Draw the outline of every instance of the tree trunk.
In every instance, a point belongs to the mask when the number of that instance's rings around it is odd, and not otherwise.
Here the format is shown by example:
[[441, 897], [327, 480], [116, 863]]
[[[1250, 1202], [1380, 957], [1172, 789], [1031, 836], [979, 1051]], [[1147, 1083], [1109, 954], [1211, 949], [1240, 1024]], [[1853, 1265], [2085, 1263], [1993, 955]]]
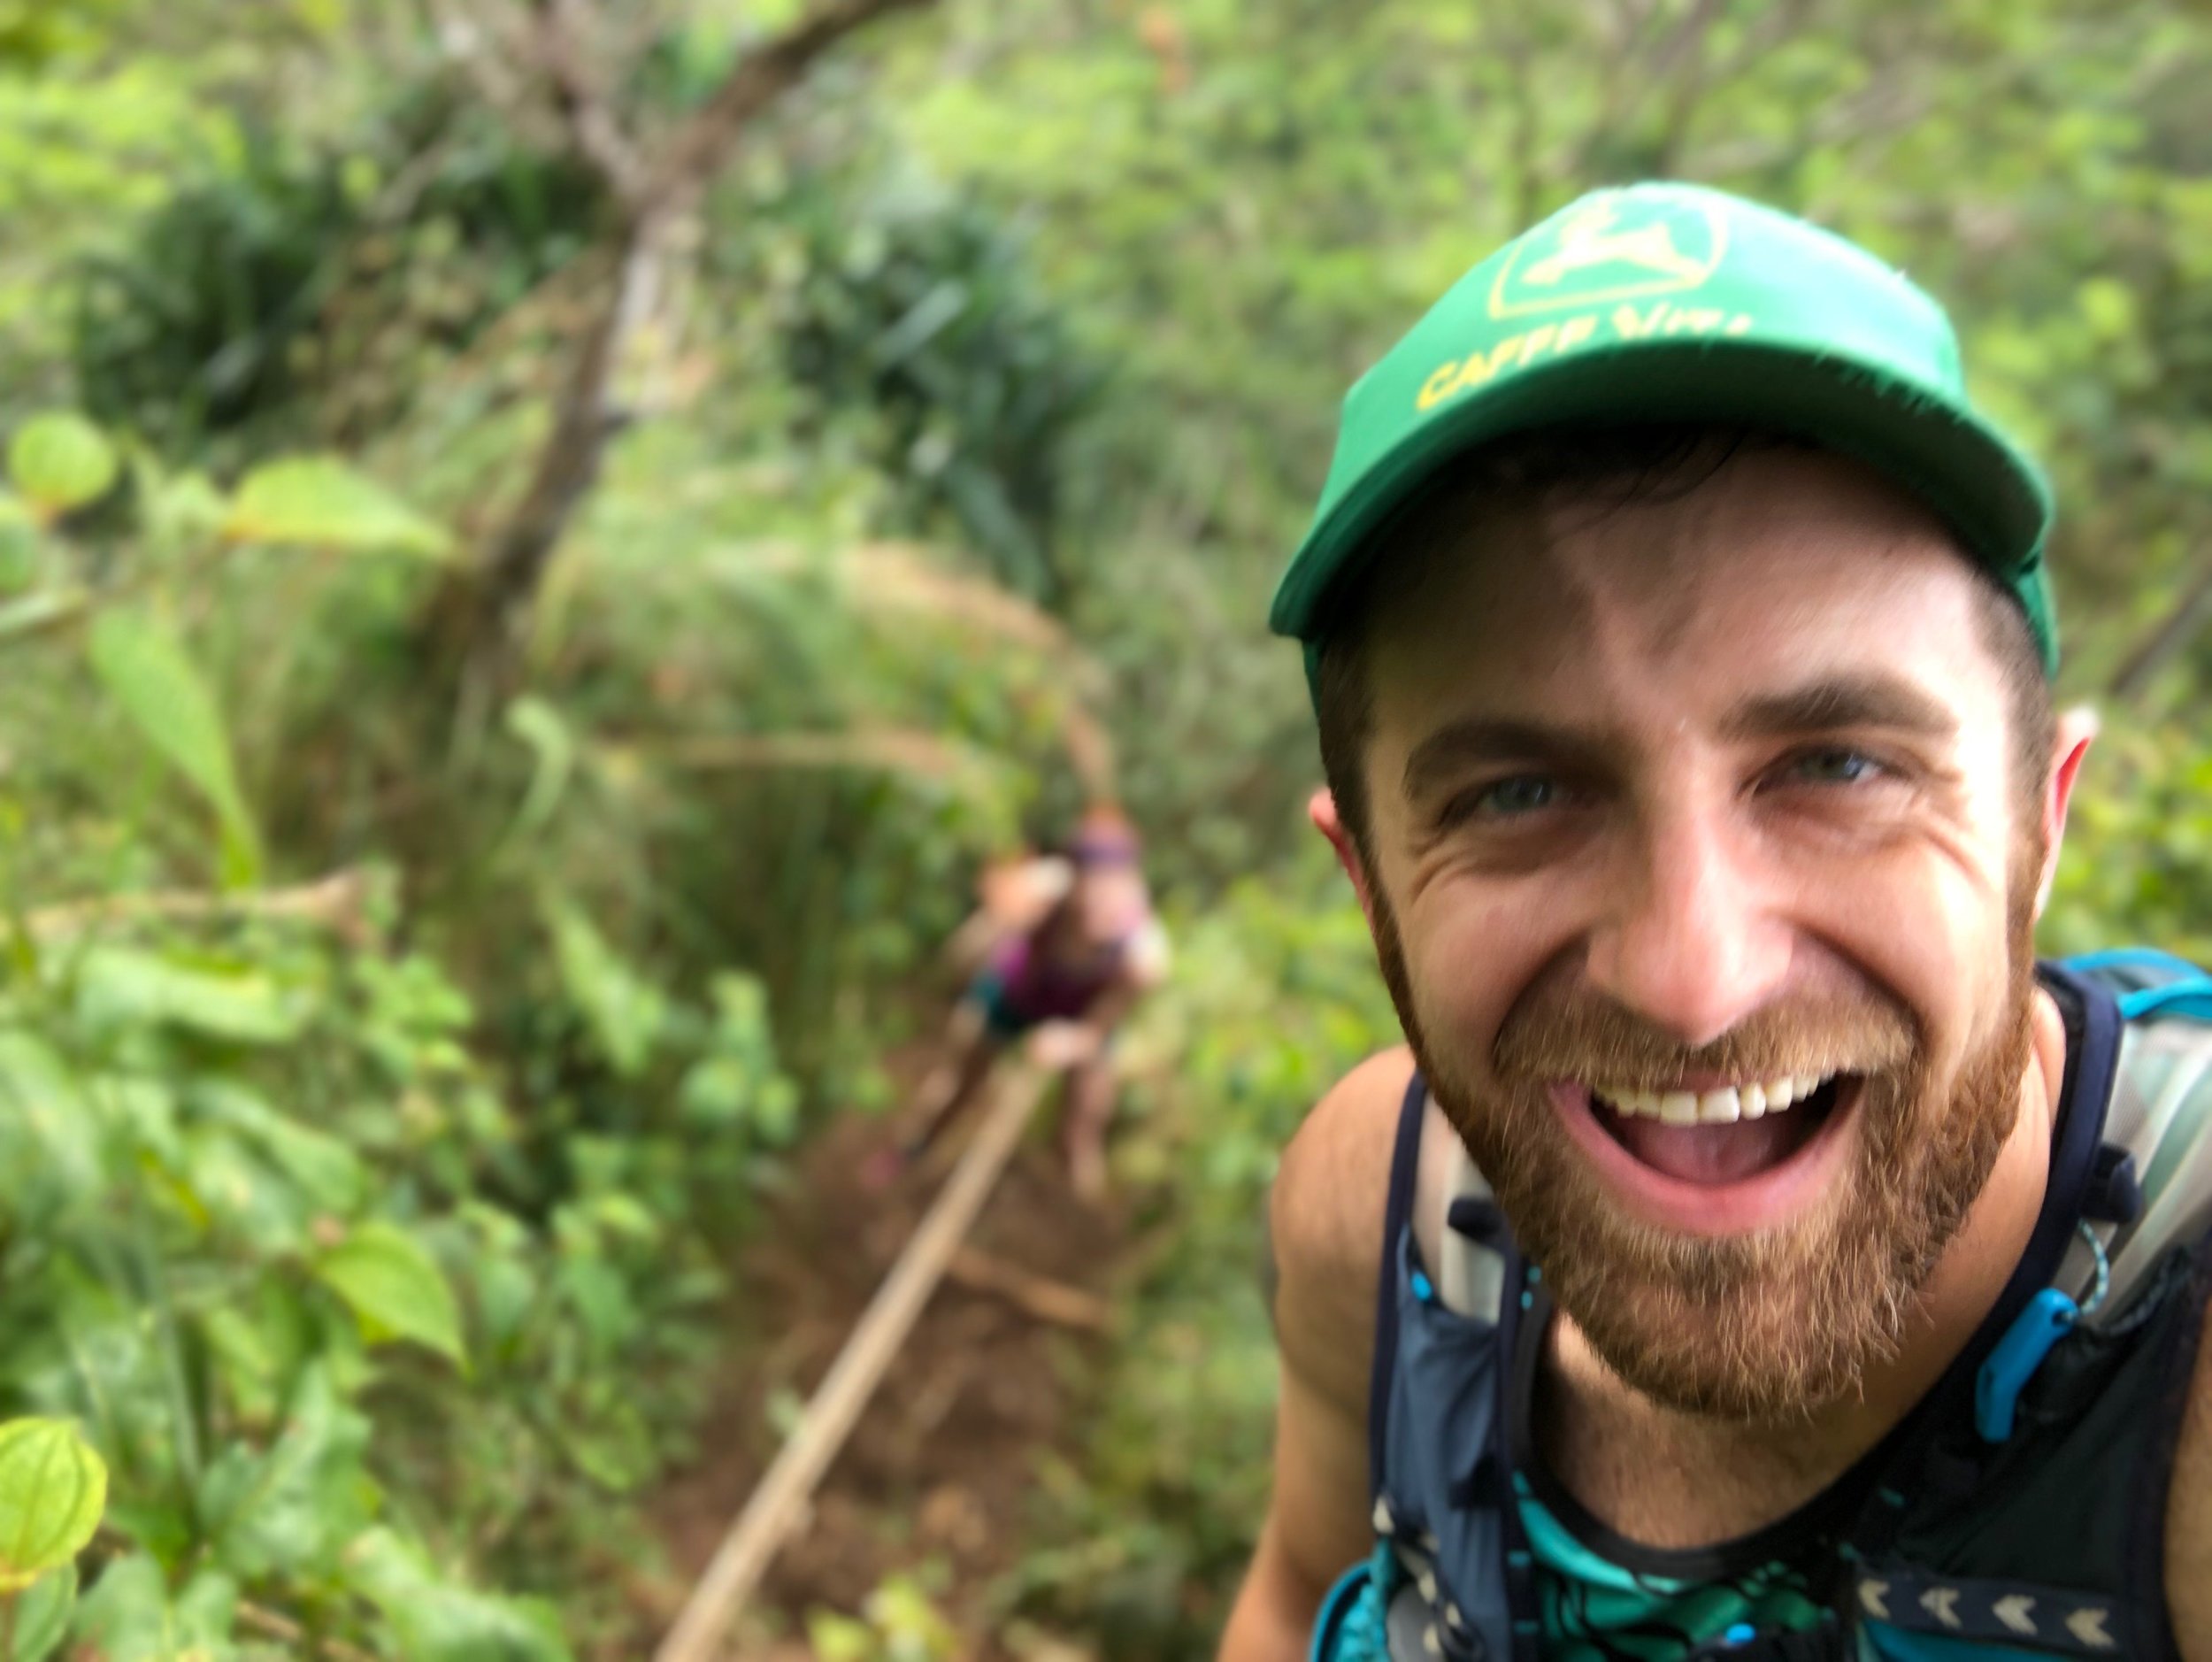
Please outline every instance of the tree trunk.
[[597, 481], [607, 443], [624, 420], [613, 392], [630, 342], [656, 304], [673, 227], [696, 204], [753, 121], [800, 82], [813, 62], [844, 35], [891, 12], [932, 4], [934, 0], [831, 0], [785, 33], [743, 57], [708, 102], [649, 159], [637, 156], [580, 60], [573, 0], [540, 0], [541, 65], [577, 152], [600, 173], [622, 216], [605, 288], [556, 399], [553, 422], [520, 499], [470, 568], [458, 573], [433, 611], [434, 653], [447, 676], [458, 675], [463, 731], [495, 706], [507, 689], [533, 603], [572, 518]]
[[615, 272], [603, 292], [596, 314], [582, 337], [556, 404], [554, 424], [539, 455], [529, 485], [508, 520], [485, 549], [476, 572], [473, 640], [502, 658], [516, 643], [531, 600], [573, 512], [598, 479], [607, 443], [625, 419], [615, 396], [615, 380], [639, 326], [649, 315], [658, 286], [666, 216], [657, 212], [628, 227]]

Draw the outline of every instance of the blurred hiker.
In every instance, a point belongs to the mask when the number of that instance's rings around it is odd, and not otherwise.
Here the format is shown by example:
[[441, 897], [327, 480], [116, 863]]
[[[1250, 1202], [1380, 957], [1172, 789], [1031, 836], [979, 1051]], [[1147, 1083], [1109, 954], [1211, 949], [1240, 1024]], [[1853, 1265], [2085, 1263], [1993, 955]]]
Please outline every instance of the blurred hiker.
[[1071, 1184], [1085, 1199], [1097, 1198], [1105, 1189], [1105, 1138], [1117, 1085], [1112, 1050], [1114, 1034], [1144, 992], [1164, 977], [1168, 950], [1141, 870], [1141, 841], [1119, 810], [1097, 806], [1087, 813], [1064, 852], [995, 867], [981, 881], [981, 905], [955, 935], [949, 951], [956, 962], [978, 966], [949, 1024], [944, 1055], [918, 1089], [905, 1141], [870, 1162], [870, 1181], [884, 1183], [919, 1159], [973, 1103], [996, 1062], [1009, 1047], [1020, 1043], [1033, 1066], [1065, 1075], [1061, 1138]]
[[2057, 638], [2042, 558], [2053, 504], [2037, 466], [1972, 403], [1942, 310], [1883, 261], [1805, 222], [1704, 188], [1655, 183], [1599, 192], [1518, 238], [1460, 281], [1349, 393], [1320, 512], [1277, 594], [1273, 626], [1303, 645], [1328, 786], [1310, 806], [1363, 906], [1407, 1043], [1370, 1058], [1325, 1095], [1284, 1156], [1270, 1210], [1280, 1378], [1272, 1502], [1221, 1652], [1226, 1662], [1536, 1662], [1536, 1658], [2212, 1658], [2212, 1345], [2200, 1344], [2212, 1272], [2212, 978], [2146, 948], [2039, 962], [2034, 948], [2089, 730], [2054, 709]]

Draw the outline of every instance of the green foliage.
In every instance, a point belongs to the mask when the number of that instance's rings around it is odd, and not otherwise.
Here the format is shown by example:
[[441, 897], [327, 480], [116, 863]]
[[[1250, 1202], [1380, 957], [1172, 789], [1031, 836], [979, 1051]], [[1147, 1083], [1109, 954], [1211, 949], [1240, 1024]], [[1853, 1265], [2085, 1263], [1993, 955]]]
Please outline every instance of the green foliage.
[[335, 172], [304, 173], [290, 166], [284, 144], [264, 134], [248, 137], [240, 171], [166, 204], [146, 227], [143, 253], [88, 258], [77, 290], [74, 321], [78, 378], [89, 410], [100, 419], [180, 440], [232, 425], [287, 397], [297, 377], [290, 346], [311, 324], [327, 280], [326, 249], [346, 230], [349, 205]]
[[2212, 763], [2200, 734], [2183, 725], [2116, 726], [2100, 736], [2085, 765], [2070, 813], [2059, 872], [2040, 936], [2045, 950], [2069, 954], [2122, 944], [2149, 945], [2212, 966]]
[[391, 1340], [411, 1340], [465, 1366], [458, 1309], [449, 1283], [427, 1249], [402, 1227], [379, 1220], [359, 1226], [313, 1265], [316, 1277], [341, 1295], [358, 1320], [364, 1339], [372, 1344]]
[[[10, 494], [0, 499], [1, 895], [10, 922], [0, 991], [0, 1407], [77, 1421], [113, 1475], [102, 1561], [40, 1578], [18, 1603], [18, 1653], [245, 1657], [248, 1605], [325, 1638], [410, 1658], [639, 1655], [620, 1592], [641, 1556], [634, 1510], [716, 1390], [757, 1359], [723, 1350], [727, 1250], [824, 1111], [887, 1104], [885, 1055], [939, 1009], [932, 954], [965, 908], [977, 856], [1061, 829], [1075, 799], [1068, 734], [1103, 716], [1175, 929], [1178, 970], [1121, 1050], [1131, 1080], [1114, 1158], [1145, 1242], [1075, 1450], [1040, 1464], [1026, 1556], [991, 1597], [1130, 1657], [1203, 1653], [1265, 1504], [1272, 1344], [1255, 1284], [1257, 1224], [1277, 1150], [1331, 1081], [1395, 1030], [1357, 914], [1297, 811], [1317, 773], [1298, 664], [1257, 622], [1317, 482], [1342, 388], [1437, 291], [1509, 231], [1595, 181], [1661, 172], [1750, 189], [1855, 234], [1956, 303], [1979, 389], [2052, 462], [2066, 507], [2056, 563], [2074, 689], [2099, 688], [2196, 581], [2211, 536], [2212, 201], [2194, 101], [2212, 32], [2174, 9], [1671, 0], [1636, 7], [946, 5], [883, 53], [828, 65], [748, 141], [677, 239], [618, 388], [619, 432], [522, 636], [514, 696], [460, 717], [427, 693], [425, 595], [520, 492], [605, 258], [610, 203], [494, 10], [431, 42], [403, 7], [0, 9], [1, 354], [9, 366]], [[2212, 781], [2186, 712], [2212, 668], [2202, 630], [2092, 759], [2045, 933], [2055, 950], [2138, 939], [2212, 959]], [[650, 137], [703, 102], [776, 8], [615, 6], [593, 68]], [[900, 1574], [865, 1608], [806, 1621], [820, 1656], [956, 1654], [941, 1588]], [[336, 869], [365, 875], [357, 906], [287, 911], [296, 881]]]
[[413, 512], [355, 469], [331, 457], [290, 458], [254, 468], [241, 481], [224, 526], [225, 534], [238, 541], [357, 550], [388, 550], [435, 556], [447, 550], [450, 540], [443, 530]]
[[265, 131], [244, 131], [235, 158], [193, 169], [125, 246], [88, 253], [77, 274], [70, 337], [79, 387], [96, 416], [148, 434], [175, 453], [214, 435], [277, 434], [312, 394], [328, 403], [326, 432], [338, 436], [391, 419], [404, 404], [429, 353], [460, 346], [589, 240], [604, 205], [595, 177], [562, 158], [517, 142], [491, 115], [433, 81], [367, 119], [341, 142], [320, 145]]
[[15, 433], [7, 449], [8, 473], [18, 491], [47, 518], [78, 508], [104, 496], [116, 479], [119, 466], [113, 447], [97, 427], [73, 412], [49, 412], [24, 423]]
[[40, 1662], [55, 1654], [67, 1635], [77, 1597], [79, 1580], [77, 1567], [72, 1563], [46, 1574], [15, 1598], [12, 1609], [13, 1630], [10, 1662]]
[[895, 529], [931, 531], [943, 519], [1015, 589], [1064, 606], [1075, 577], [1059, 542], [1071, 433], [1096, 398], [1104, 378], [1033, 278], [1025, 251], [991, 211], [972, 198], [904, 184], [879, 187], [855, 201], [852, 188], [818, 181], [772, 208], [796, 235], [748, 239], [771, 260], [764, 272], [750, 261], [733, 275], [749, 285], [767, 277], [779, 301], [779, 326], [790, 374], [822, 398], [828, 412], [858, 408], [875, 418], [877, 463], [902, 498]]
[[[81, 1420], [114, 1479], [108, 1525], [127, 1552], [104, 1566], [73, 1614], [37, 1582], [19, 1635], [61, 1629], [112, 1656], [233, 1653], [242, 1596], [309, 1630], [413, 1657], [567, 1657], [567, 1640], [549, 1607], [478, 1582], [564, 1587], [560, 1566], [609, 1546], [608, 1509], [649, 1481], [679, 1438], [697, 1386], [668, 1365], [699, 1350], [719, 1282], [713, 1241], [749, 1152], [791, 1138], [797, 1096], [780, 1073], [757, 987], [726, 969], [695, 1005], [629, 966], [575, 901], [549, 904], [566, 946], [541, 1010], [557, 1031], [598, 1035], [583, 1072], [651, 1088], [650, 1107], [604, 1121], [596, 1083], [533, 1081], [552, 1098], [518, 1117], [505, 1073], [475, 1056], [476, 1009], [434, 959], [395, 950], [367, 921], [376, 883], [359, 877], [360, 912], [250, 926], [188, 920], [253, 916], [262, 842], [227, 696], [240, 667], [223, 633], [203, 621], [208, 587], [233, 571], [261, 582], [306, 542], [340, 554], [430, 542], [421, 520], [333, 460], [257, 468], [234, 496], [134, 458], [130, 514], [31, 531], [35, 582], [84, 638], [50, 624], [18, 638], [14, 695], [70, 704], [68, 735], [0, 788], [0, 866], [12, 917], [41, 891], [92, 878], [102, 892], [218, 870], [233, 896], [190, 896], [175, 925], [159, 895], [135, 927], [88, 907], [20, 923], [0, 981], [0, 1151], [12, 1174], [0, 1209], [0, 1404]], [[216, 808], [216, 834], [161, 810], [163, 774], [103, 760], [137, 754]], [[21, 810], [29, 793], [60, 790], [78, 819], [68, 838]], [[0, 1439], [0, 1537], [8, 1527], [12, 1447]], [[87, 842], [128, 856], [85, 861]]]
[[[707, 1190], [687, 1185], [686, 1141], [567, 1139], [572, 1189], [541, 1170], [488, 1073], [458, 1046], [470, 1011], [427, 961], [318, 943], [294, 931], [240, 936], [227, 951], [164, 938], [41, 958], [36, 971], [18, 970], [0, 1011], [0, 1141], [16, 1176], [0, 1212], [0, 1237], [13, 1243], [0, 1310], [13, 1340], [0, 1370], [0, 1399], [83, 1420], [114, 1472], [111, 1527], [147, 1552], [156, 1579], [136, 1592], [120, 1565], [104, 1571], [81, 1620], [121, 1653], [163, 1633], [225, 1640], [233, 1616], [220, 1587], [245, 1587], [335, 1634], [389, 1638], [407, 1656], [565, 1655], [548, 1612], [471, 1589], [472, 1574], [527, 1568], [548, 1528], [603, 1529], [589, 1519], [655, 1469], [657, 1391], [639, 1384], [714, 1286], [694, 1232]], [[0, 1444], [0, 1535], [8, 1525], [12, 1445]], [[534, 1515], [547, 1494], [570, 1497], [551, 1526]], [[305, 1100], [331, 1105], [311, 1120], [279, 1105]], [[167, 1577], [199, 1566], [182, 1594]]]
[[239, 788], [224, 721], [208, 688], [176, 636], [152, 617], [116, 608], [99, 612], [88, 635], [88, 659], [96, 676], [140, 732], [205, 798], [215, 810], [223, 831], [225, 875], [229, 881], [252, 882], [260, 865], [259, 837]]
[[428, 1662], [566, 1662], [572, 1654], [563, 1638], [557, 1616], [545, 1602], [495, 1599], [452, 1586], [420, 1550], [387, 1530], [372, 1530], [354, 1544], [360, 1587], [390, 1624], [402, 1656]]
[[0, 1424], [0, 1599], [14, 1599], [42, 1577], [70, 1564], [93, 1536], [103, 1512], [106, 1489], [106, 1467], [70, 1422], [29, 1417]]
[[807, 1639], [818, 1662], [947, 1662], [961, 1654], [961, 1636], [911, 1578], [895, 1575], [881, 1582], [866, 1600], [861, 1620], [825, 1611], [810, 1612], [806, 1620]]
[[75, 1633], [111, 1662], [204, 1662], [229, 1654], [240, 1589], [234, 1579], [220, 1571], [199, 1570], [173, 1590], [162, 1566], [148, 1555], [133, 1554], [107, 1567], [83, 1602]]

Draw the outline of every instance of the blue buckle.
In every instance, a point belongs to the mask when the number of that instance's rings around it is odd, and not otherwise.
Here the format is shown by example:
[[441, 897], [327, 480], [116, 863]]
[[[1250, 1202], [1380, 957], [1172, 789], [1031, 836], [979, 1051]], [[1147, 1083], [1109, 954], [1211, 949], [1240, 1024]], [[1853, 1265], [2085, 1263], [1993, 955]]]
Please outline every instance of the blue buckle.
[[2056, 1288], [2047, 1288], [2036, 1294], [1983, 1363], [1977, 1375], [1975, 1423], [1983, 1440], [1995, 1444], [2007, 1441], [2012, 1433], [2018, 1396], [2053, 1348], [2076, 1323], [2080, 1312], [2073, 1297]]

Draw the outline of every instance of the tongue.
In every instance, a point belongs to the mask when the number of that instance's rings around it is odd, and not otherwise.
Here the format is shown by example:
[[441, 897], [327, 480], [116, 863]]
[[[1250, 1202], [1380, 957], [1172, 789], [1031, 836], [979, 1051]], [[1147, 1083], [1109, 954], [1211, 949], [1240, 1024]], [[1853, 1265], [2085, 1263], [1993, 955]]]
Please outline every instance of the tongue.
[[1785, 1114], [1754, 1120], [1686, 1127], [1670, 1126], [1644, 1117], [1631, 1117], [1606, 1112], [1606, 1122], [1615, 1136], [1637, 1159], [1671, 1177], [1693, 1183], [1719, 1185], [1739, 1181], [1769, 1169], [1786, 1158], [1797, 1141]]

